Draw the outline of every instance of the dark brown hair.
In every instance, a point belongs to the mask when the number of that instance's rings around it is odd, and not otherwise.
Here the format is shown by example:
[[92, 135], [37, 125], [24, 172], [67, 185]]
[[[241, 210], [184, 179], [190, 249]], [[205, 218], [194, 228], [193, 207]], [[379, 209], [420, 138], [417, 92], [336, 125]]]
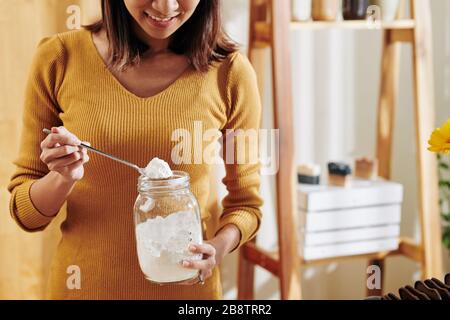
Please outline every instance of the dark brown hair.
[[[222, 29], [220, 9], [220, 0], [200, 0], [199, 4], [191, 18], [182, 25], [172, 36], [169, 48], [173, 53], [186, 55], [195, 69], [199, 71], [205, 72], [213, 62], [222, 60], [232, 53], [238, 50], [237, 44], [230, 39]], [[101, 0], [102, 14], [102, 19], [95, 23], [84, 27], [90, 31], [96, 33], [105, 28], [110, 45], [109, 52], [109, 59], [108, 63], [110, 67], [121, 69], [131, 66], [139, 62], [140, 56], [149, 49], [148, 45], [139, 40], [132, 30], [132, 17], [128, 11], [123, 0]]]

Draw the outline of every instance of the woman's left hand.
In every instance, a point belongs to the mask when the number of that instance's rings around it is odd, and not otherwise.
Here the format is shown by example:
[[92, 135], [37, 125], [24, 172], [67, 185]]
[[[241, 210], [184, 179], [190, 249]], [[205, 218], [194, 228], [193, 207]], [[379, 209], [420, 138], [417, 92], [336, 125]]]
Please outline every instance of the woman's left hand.
[[194, 254], [203, 254], [203, 259], [198, 261], [190, 260], [184, 260], [182, 264], [185, 268], [191, 269], [195, 269], [200, 271], [199, 278], [184, 283], [182, 284], [188, 285], [192, 285], [198, 283], [204, 283], [204, 281], [212, 276], [214, 268], [219, 265], [223, 258], [225, 254], [219, 249], [214, 245], [212, 241], [206, 241], [200, 245], [190, 245], [189, 250]]
[[212, 276], [214, 268], [219, 265], [220, 265], [225, 256], [235, 248], [239, 244], [240, 236], [240, 230], [234, 225], [228, 224], [219, 231], [214, 238], [201, 244], [191, 245], [189, 249], [193, 254], [202, 254], [204, 259], [197, 261], [186, 260], [182, 262], [183, 267], [191, 269], [195, 269], [200, 271], [199, 278], [183, 283], [184, 285], [191, 285], [199, 283], [204, 283], [204, 281]]

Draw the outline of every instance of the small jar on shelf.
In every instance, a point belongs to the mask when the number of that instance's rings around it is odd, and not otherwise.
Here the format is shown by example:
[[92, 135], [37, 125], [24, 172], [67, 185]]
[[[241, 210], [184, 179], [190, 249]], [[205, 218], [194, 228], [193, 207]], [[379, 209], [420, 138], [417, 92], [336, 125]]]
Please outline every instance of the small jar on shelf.
[[292, 10], [292, 20], [298, 22], [305, 22], [311, 20], [312, 6], [312, 1], [314, 0], [291, 0]]
[[382, 20], [387, 22], [394, 21], [396, 18], [399, 9], [400, 1], [398, 0], [371, 0], [370, 3], [371, 5], [375, 5], [379, 7], [380, 9]]
[[369, 6], [369, 0], [343, 0], [343, 18], [346, 20], [363, 20], [366, 18], [368, 6]]
[[313, 0], [312, 3], [312, 14], [313, 20], [318, 21], [335, 21], [339, 13], [340, 7], [340, 0]]

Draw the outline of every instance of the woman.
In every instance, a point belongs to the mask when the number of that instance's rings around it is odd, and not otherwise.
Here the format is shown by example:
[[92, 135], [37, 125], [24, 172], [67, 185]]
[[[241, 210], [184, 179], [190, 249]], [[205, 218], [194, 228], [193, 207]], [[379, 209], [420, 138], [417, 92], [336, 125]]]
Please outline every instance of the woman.
[[[249, 63], [220, 29], [219, 0], [102, 0], [102, 21], [81, 30], [57, 35], [43, 40], [38, 47], [27, 86], [21, 147], [16, 170], [9, 186], [11, 194], [11, 214], [22, 228], [30, 232], [44, 230], [67, 200], [67, 218], [61, 226], [62, 238], [51, 268], [47, 297], [54, 299], [221, 299], [222, 293], [218, 266], [226, 255], [235, 250], [255, 235], [260, 225], [259, 164], [226, 164], [226, 176], [223, 180], [228, 190], [220, 217], [216, 217], [207, 209], [211, 167], [205, 163], [172, 163], [171, 152], [178, 141], [172, 141], [172, 133], [181, 128], [194, 135], [194, 123], [201, 123], [203, 130], [217, 129], [224, 133], [231, 129], [259, 129], [260, 105], [254, 73]], [[132, 209], [136, 196], [136, 174], [119, 164], [95, 155], [90, 162], [86, 151], [80, 148], [81, 139], [91, 142], [98, 148], [142, 166], [155, 156], [170, 162], [172, 169], [186, 171], [191, 175], [191, 188], [200, 203], [205, 241], [190, 250], [203, 255], [203, 261], [183, 261], [183, 267], [201, 270], [199, 280], [184, 286], [158, 286], [146, 280], [140, 270], [136, 253]], [[79, 270], [81, 288], [73, 288], [66, 284], [74, 265]], [[52, 133], [46, 137], [41, 131], [45, 128], [52, 128]]]

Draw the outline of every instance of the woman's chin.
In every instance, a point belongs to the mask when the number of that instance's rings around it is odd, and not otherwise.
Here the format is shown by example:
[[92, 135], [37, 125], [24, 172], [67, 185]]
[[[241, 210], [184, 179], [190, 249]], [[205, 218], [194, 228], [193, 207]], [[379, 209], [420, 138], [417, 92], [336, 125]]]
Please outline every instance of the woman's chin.
[[170, 38], [170, 36], [174, 33], [170, 32], [166, 32], [164, 33], [158, 32], [159, 33], [153, 32], [146, 32], [147, 36], [150, 38], [158, 40], [164, 40]]

